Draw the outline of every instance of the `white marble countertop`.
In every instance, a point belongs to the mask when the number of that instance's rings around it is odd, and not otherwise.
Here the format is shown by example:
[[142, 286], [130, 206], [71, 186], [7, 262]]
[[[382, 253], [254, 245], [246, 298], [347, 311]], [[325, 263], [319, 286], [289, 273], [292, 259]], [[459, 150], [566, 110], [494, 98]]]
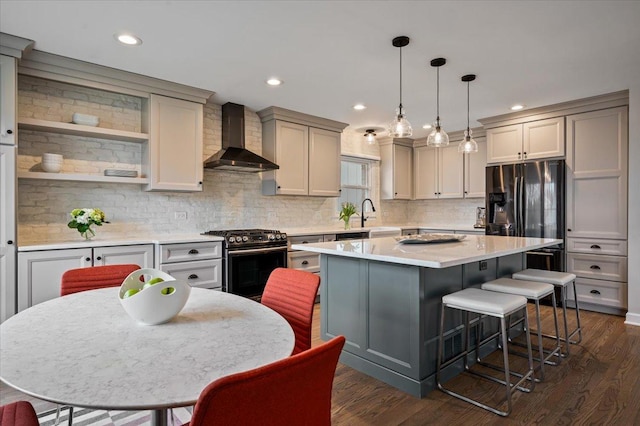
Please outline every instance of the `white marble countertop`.
[[522, 252], [563, 243], [558, 239], [551, 239], [495, 236], [477, 235], [466, 235], [463, 241], [437, 244], [399, 244], [394, 237], [388, 237], [368, 239], [292, 245], [292, 249], [318, 253], [418, 266], [433, 268], [445, 268]]
[[291, 236], [328, 234], [358, 232], [367, 232], [372, 229], [384, 227], [397, 227], [403, 229], [429, 229], [441, 231], [458, 231], [462, 232], [466, 231], [473, 232], [484, 232], [483, 228], [479, 229], [473, 227], [473, 223], [469, 225], [461, 224], [431, 225], [427, 224], [403, 224], [399, 225], [395, 224], [387, 224], [375, 226], [366, 226], [362, 228], [358, 226], [345, 230], [341, 221], [336, 227], [311, 227], [289, 228], [280, 229], [280, 231], [285, 232]]
[[264, 365], [289, 356], [294, 348], [294, 333], [285, 319], [274, 311], [252, 300], [222, 292], [193, 288], [186, 305], [176, 318], [162, 325], [150, 326], [141, 325], [126, 314], [118, 299], [119, 287], [71, 294], [36, 305], [0, 323], [0, 378], [11, 387], [38, 398], [54, 402], [89, 408], [131, 410], [153, 410], [193, 405], [204, 387], [218, 378]]

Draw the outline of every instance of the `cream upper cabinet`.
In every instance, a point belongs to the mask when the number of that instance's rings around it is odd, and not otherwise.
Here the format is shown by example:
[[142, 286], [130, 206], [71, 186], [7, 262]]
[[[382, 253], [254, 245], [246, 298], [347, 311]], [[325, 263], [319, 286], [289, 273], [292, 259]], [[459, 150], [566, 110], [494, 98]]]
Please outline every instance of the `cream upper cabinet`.
[[462, 154], [457, 151], [457, 144], [452, 143], [448, 146], [443, 148], [434, 148], [426, 146], [418, 146], [414, 148], [415, 182], [415, 199], [458, 198], [463, 198], [464, 176], [464, 159]]
[[3, 55], [0, 55], [0, 144], [5, 145], [15, 145], [16, 139], [16, 135], [17, 87], [16, 60], [15, 58]]
[[618, 107], [568, 116], [567, 123], [567, 237], [576, 237], [614, 239], [627, 239], [627, 183], [628, 139], [628, 116], [627, 107]]
[[341, 140], [340, 133], [316, 128], [309, 128], [309, 195], [314, 196], [336, 197], [340, 195], [341, 177], [341, 164], [340, 160], [341, 150]]
[[277, 170], [262, 172], [262, 194], [267, 195], [289, 195], [335, 197], [340, 196], [341, 152], [341, 133], [347, 124], [276, 107], [270, 107], [258, 112], [262, 122], [262, 155], [279, 166]]
[[486, 183], [487, 148], [486, 137], [478, 137], [473, 139], [475, 139], [478, 145], [478, 153], [464, 154], [464, 181], [464, 198], [485, 198]]
[[380, 154], [381, 158], [380, 171], [380, 182], [381, 199], [400, 199], [409, 200], [413, 198], [413, 149], [410, 142], [406, 142], [402, 140], [389, 141], [380, 142]]
[[146, 146], [149, 154], [143, 156], [149, 163], [143, 163], [143, 173], [147, 174], [149, 181], [146, 190], [197, 191], [202, 191], [203, 169], [203, 105], [198, 103], [151, 94], [149, 105], [149, 142]]
[[563, 157], [565, 153], [565, 132], [564, 117], [547, 119], [488, 129], [486, 130], [487, 146], [487, 160], [488, 164], [559, 157]]

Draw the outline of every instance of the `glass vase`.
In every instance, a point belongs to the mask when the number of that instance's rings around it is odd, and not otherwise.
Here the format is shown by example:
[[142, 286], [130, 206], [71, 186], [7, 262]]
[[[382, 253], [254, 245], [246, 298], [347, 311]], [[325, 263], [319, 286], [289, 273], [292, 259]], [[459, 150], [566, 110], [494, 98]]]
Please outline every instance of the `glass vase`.
[[85, 238], [85, 240], [91, 240], [95, 235], [95, 234], [92, 229], [90, 229], [90, 228], [83, 232], [80, 232], [81, 236]]
[[345, 230], [349, 230], [351, 228], [350, 224], [350, 220], [348, 219], [346, 220], [344, 220], [344, 228]]

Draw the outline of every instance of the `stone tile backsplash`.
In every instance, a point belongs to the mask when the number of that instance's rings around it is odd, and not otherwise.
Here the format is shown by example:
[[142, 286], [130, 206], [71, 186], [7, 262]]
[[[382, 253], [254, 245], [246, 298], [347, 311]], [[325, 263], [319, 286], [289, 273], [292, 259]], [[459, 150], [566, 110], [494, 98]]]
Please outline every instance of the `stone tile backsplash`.
[[[137, 185], [20, 179], [18, 185], [18, 244], [76, 240], [80, 238], [76, 230], [68, 229], [69, 213], [73, 208], [96, 207], [104, 210], [110, 223], [96, 229], [97, 239], [101, 236], [139, 236], [174, 233], [198, 233], [209, 229], [258, 227], [281, 228], [314, 227], [340, 227], [337, 202], [334, 198], [261, 195], [261, 174], [205, 170], [203, 191], [191, 193], [169, 192], [147, 192]], [[100, 126], [140, 132], [140, 99], [28, 77], [20, 77], [19, 112], [21, 116], [68, 122], [73, 112], [90, 113], [100, 110]], [[105, 168], [139, 168], [141, 151], [140, 144], [73, 137], [43, 132], [21, 131], [19, 137], [18, 170], [38, 170], [42, 151], [64, 154], [65, 159], [63, 171], [82, 173], [102, 173]], [[367, 226], [413, 223], [446, 224], [474, 224], [476, 207], [484, 201], [477, 200], [398, 201], [376, 201], [377, 216], [367, 221]], [[209, 102], [204, 108], [204, 138], [203, 161], [221, 148], [221, 106]], [[342, 150], [344, 154], [379, 156], [379, 146], [364, 144], [361, 134], [347, 128], [342, 135]], [[261, 154], [261, 122], [256, 113], [247, 109], [245, 115], [246, 148]], [[379, 166], [374, 165], [374, 189], [379, 187]], [[186, 212], [187, 220], [175, 219], [175, 212]], [[378, 193], [372, 199], [379, 200]]]

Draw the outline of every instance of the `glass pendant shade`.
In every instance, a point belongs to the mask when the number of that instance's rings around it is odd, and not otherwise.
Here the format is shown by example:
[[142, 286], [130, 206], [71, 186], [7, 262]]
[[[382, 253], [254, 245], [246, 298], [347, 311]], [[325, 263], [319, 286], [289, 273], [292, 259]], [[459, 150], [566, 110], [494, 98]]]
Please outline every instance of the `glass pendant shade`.
[[439, 121], [434, 125], [433, 131], [429, 135], [427, 139], [427, 146], [441, 147], [449, 145], [449, 137], [447, 133], [441, 128]]
[[376, 136], [377, 136], [373, 129], [368, 129], [370, 130], [367, 130], [364, 136], [367, 143], [367, 144], [371, 145], [375, 144], [376, 140]]
[[405, 116], [402, 109], [398, 109], [395, 116], [393, 121], [389, 124], [388, 128], [389, 136], [396, 138], [408, 137], [412, 135], [412, 129], [411, 125]]
[[472, 137], [472, 132], [468, 127], [465, 131], [463, 140], [459, 143], [458, 148], [458, 153], [473, 153], [478, 152], [478, 146], [476, 141]]

